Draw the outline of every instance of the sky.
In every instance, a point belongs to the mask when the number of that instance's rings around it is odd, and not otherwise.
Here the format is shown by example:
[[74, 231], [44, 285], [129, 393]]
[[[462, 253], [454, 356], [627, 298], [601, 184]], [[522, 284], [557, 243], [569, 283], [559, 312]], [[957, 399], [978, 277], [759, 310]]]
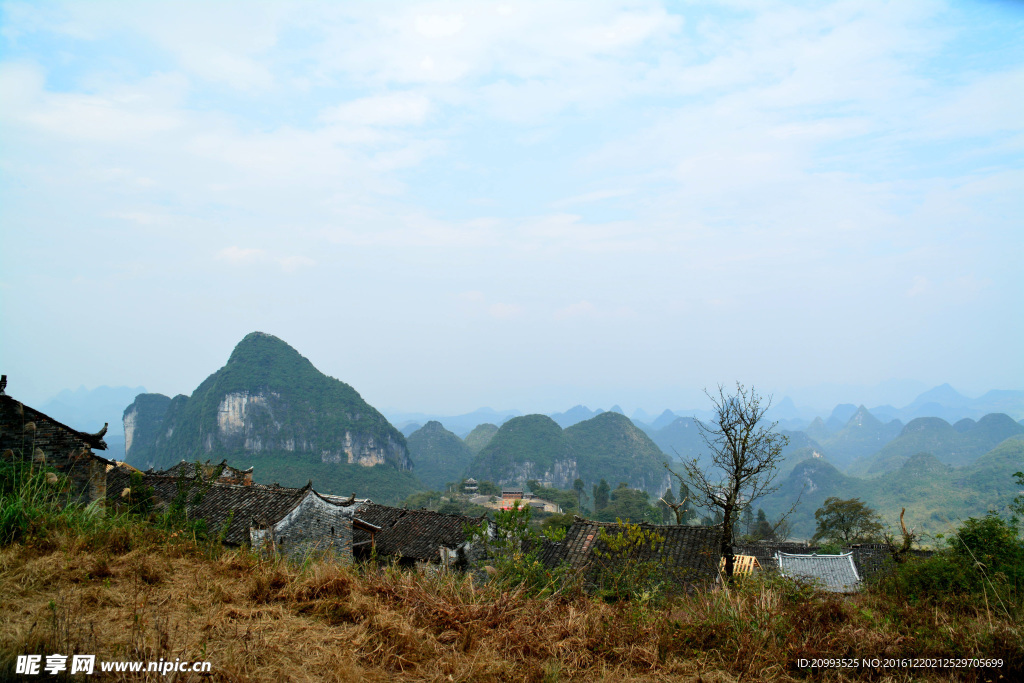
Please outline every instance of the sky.
[[852, 401], [890, 386], [894, 406], [909, 402], [915, 391], [948, 382], [968, 396], [1024, 385], [1024, 2], [948, 2], [380, 2], [33, 2], [0, 2], [0, 363], [13, 396], [38, 403], [66, 388], [141, 385], [154, 392], [189, 395], [249, 331], [269, 332], [288, 342], [324, 372], [349, 383], [377, 408], [455, 414], [484, 406], [548, 412], [576, 405], [647, 409], [706, 407], [701, 389], [741, 381], [768, 393]]

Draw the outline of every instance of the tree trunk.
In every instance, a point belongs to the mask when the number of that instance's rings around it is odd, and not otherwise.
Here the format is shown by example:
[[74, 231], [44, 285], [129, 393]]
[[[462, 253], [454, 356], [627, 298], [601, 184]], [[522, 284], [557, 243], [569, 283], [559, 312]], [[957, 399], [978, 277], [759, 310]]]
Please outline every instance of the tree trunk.
[[723, 524], [721, 548], [722, 555], [725, 559], [725, 576], [730, 586], [734, 581], [734, 561], [732, 525], [732, 516], [733, 510], [731, 506], [725, 505], [723, 512]]

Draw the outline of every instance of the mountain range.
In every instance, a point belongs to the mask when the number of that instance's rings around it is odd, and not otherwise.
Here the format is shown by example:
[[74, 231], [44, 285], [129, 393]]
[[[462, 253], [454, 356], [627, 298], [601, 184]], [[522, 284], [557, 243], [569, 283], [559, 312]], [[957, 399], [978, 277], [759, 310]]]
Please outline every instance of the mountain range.
[[1021, 492], [1012, 477], [1013, 472], [1021, 470], [1024, 463], [1024, 436], [1014, 436], [1004, 440], [963, 467], [954, 468], [929, 452], [919, 452], [903, 459], [896, 468], [888, 471], [884, 477], [866, 479], [844, 474], [825, 459], [810, 459], [798, 463], [789, 474], [778, 478], [779, 490], [757, 502], [772, 519], [784, 513], [799, 499], [799, 505], [789, 518], [793, 524], [792, 535], [797, 538], [809, 538], [815, 531], [814, 513], [828, 497], [858, 498], [877, 511], [889, 530], [897, 530], [900, 511], [906, 508], [906, 524], [922, 534], [926, 543], [934, 543], [933, 534], [944, 532], [970, 516], [980, 516], [991, 510], [1005, 512], [1007, 505]]
[[[369, 496], [381, 502], [395, 502], [423, 489], [438, 489], [469, 474], [501, 484], [520, 484], [532, 479], [567, 490], [578, 477], [588, 487], [603, 478], [613, 487], [623, 482], [657, 496], [670, 484], [663, 463], [685, 459], [707, 468], [711, 461], [698, 427], [712, 412], [665, 410], [655, 416], [639, 410], [628, 419], [617, 405], [606, 411], [579, 405], [560, 413], [521, 415], [517, 411], [484, 409], [448, 418], [405, 412], [401, 430], [361, 398], [353, 387], [323, 374], [283, 340], [258, 332], [246, 336], [232, 352], [225, 366], [210, 375], [189, 395], [170, 397], [121, 386], [63, 392], [42, 406], [47, 413], [80, 429], [98, 429], [115, 412], [123, 412], [123, 448], [116, 423], [108, 433], [109, 457], [126, 459], [140, 468], [167, 467], [182, 459], [226, 459], [235, 466], [256, 465], [255, 480], [300, 486], [312, 478], [323, 492]], [[858, 496], [888, 514], [902, 505], [925, 517], [922, 528], [931, 528], [950, 515], [1003, 504], [1013, 471], [1024, 469], [1024, 391], [991, 391], [973, 400], [944, 385], [922, 393], [903, 409], [839, 403], [828, 415], [811, 419], [787, 397], [768, 412], [788, 440], [778, 471], [779, 491], [765, 501], [765, 509], [776, 513], [802, 494], [801, 510], [794, 518], [800, 531], [813, 530], [813, 509], [829, 495]]]

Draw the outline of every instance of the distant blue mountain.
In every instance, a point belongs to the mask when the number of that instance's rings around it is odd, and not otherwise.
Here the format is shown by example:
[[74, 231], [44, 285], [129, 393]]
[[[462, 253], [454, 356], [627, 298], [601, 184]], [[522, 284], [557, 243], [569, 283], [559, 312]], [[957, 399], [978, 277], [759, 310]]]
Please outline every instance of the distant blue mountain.
[[[64, 390], [38, 408], [43, 412], [77, 430], [89, 432], [98, 431], [104, 423], [108, 423], [108, 445], [112, 435], [124, 433], [122, 418], [125, 408], [133, 403], [137, 395], [146, 393], [145, 387], [117, 387], [101, 386], [90, 390], [82, 387], [76, 390]], [[122, 442], [119, 460], [124, 458]]]
[[938, 417], [952, 423], [968, 418], [976, 420], [993, 413], [1003, 413], [1017, 420], [1024, 418], [1024, 391], [1014, 390], [991, 390], [975, 400], [961, 394], [948, 384], [943, 384], [921, 394], [912, 402], [900, 410], [889, 405], [872, 408], [871, 413], [881, 421], [886, 422], [896, 419], [907, 422], [920, 417]]
[[463, 438], [478, 425], [487, 423], [500, 425], [510, 419], [521, 415], [520, 411], [514, 410], [497, 411], [488, 407], [484, 407], [470, 413], [453, 416], [444, 416], [435, 414], [415, 413], [402, 413], [395, 411], [383, 411], [384, 415], [392, 425], [408, 425], [413, 422], [423, 425], [432, 420], [440, 422], [445, 428]]
[[[559, 413], [553, 413], [549, 415], [556, 423], [564, 429], [571, 426], [590, 419], [604, 412], [601, 408], [593, 411], [582, 405], [578, 405], [566, 411]], [[612, 412], [621, 412], [621, 408], [619, 411]]]
[[667, 426], [681, 416], [666, 408], [650, 425], [655, 430], [661, 429]]

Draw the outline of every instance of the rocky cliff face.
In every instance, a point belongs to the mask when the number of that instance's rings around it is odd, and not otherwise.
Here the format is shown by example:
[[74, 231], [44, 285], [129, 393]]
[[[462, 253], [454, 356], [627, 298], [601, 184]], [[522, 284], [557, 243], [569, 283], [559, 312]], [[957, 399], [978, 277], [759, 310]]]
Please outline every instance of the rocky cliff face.
[[536, 480], [544, 485], [562, 489], [571, 489], [575, 480], [580, 476], [576, 458], [557, 459], [547, 468], [538, 467], [534, 461], [525, 461], [512, 464], [507, 470], [507, 474], [496, 483], [503, 485], [519, 484], [531, 480]]
[[152, 461], [155, 456], [153, 450], [157, 440], [165, 430], [163, 424], [171, 399], [161, 394], [139, 394], [123, 414], [123, 423], [125, 431], [125, 459], [131, 458], [136, 462], [143, 463]]
[[135, 465], [163, 467], [184, 459], [227, 457], [239, 454], [312, 454], [325, 463], [345, 463], [365, 466], [386, 465], [401, 470], [412, 470], [405, 439], [380, 413], [366, 403], [352, 387], [320, 373], [312, 364], [279, 338], [255, 332], [239, 342], [227, 364], [204, 381], [190, 397], [179, 396], [174, 399], [152, 394], [140, 395], [124, 414], [127, 460]]

